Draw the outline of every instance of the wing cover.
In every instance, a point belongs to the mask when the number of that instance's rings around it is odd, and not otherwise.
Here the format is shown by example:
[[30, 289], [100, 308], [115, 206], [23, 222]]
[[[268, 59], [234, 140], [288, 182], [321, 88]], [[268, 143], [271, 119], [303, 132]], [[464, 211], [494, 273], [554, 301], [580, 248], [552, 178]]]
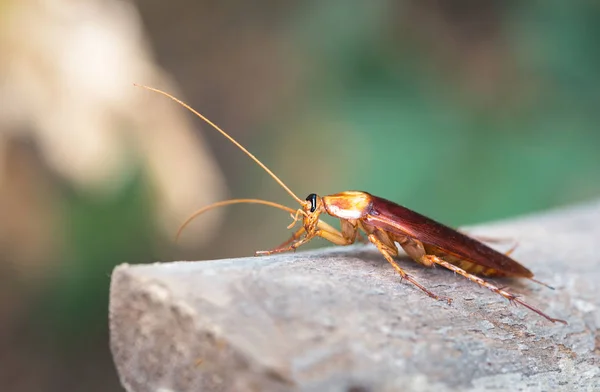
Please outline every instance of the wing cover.
[[475, 264], [501, 271], [509, 276], [528, 277], [533, 277], [533, 273], [523, 266], [509, 257], [464, 234], [422, 215], [388, 200], [371, 195], [373, 202], [371, 211], [363, 218], [367, 223], [393, 233], [409, 236], [424, 243], [437, 247], [444, 252]]

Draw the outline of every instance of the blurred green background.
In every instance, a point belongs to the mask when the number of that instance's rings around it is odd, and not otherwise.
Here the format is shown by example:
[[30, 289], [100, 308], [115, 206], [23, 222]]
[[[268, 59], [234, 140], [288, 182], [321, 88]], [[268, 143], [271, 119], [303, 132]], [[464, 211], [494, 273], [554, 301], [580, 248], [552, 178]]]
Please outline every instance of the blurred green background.
[[163, 97], [132, 87], [131, 82], [149, 84], [172, 91], [231, 133], [302, 197], [314, 192], [323, 195], [346, 190], [363, 190], [392, 200], [453, 226], [501, 219], [600, 197], [600, 2], [437, 1], [305, 2], [120, 1], [48, 2], [1, 0], [0, 74], [0, 389], [10, 391], [120, 391], [108, 347], [107, 308], [111, 269], [117, 264], [238, 257], [277, 245], [287, 237], [288, 215], [260, 206], [236, 206], [196, 221], [178, 246], [171, 236], [186, 214], [210, 202], [231, 197], [265, 198], [295, 207], [291, 198], [270, 178], [224, 138]]

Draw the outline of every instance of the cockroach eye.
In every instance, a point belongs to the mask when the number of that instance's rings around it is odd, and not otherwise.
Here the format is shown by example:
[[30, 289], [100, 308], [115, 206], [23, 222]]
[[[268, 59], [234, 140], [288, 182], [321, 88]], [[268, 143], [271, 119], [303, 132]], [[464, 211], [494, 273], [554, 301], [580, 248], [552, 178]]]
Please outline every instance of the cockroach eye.
[[310, 194], [306, 199], [307, 202], [308, 200], [311, 204], [310, 212], [312, 213], [313, 212], [316, 210], [317, 202], [317, 195], [313, 193], [314, 194]]

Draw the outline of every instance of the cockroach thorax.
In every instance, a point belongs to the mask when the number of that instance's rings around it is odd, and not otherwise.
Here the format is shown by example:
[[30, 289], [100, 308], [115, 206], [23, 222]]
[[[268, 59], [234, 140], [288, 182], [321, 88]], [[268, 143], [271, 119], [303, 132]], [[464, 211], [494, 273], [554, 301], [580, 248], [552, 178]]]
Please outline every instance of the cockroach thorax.
[[322, 197], [324, 207], [328, 214], [343, 219], [359, 219], [368, 214], [372, 206], [372, 199], [371, 195], [365, 192], [357, 191], [347, 191], [336, 194]]

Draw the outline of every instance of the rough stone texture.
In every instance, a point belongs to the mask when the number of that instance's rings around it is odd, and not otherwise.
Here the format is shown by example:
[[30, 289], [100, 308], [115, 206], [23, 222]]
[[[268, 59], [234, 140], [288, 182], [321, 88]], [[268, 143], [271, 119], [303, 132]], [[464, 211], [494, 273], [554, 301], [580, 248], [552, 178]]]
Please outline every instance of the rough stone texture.
[[519, 239], [520, 246], [513, 256], [536, 273], [536, 277], [556, 287], [555, 291], [525, 280], [499, 280], [552, 316], [568, 320], [569, 325], [553, 324], [526, 309], [509, 305], [506, 300], [442, 268], [427, 269], [403, 257], [399, 264], [436, 293], [454, 298], [453, 306], [433, 300], [408, 283], [404, 283], [372, 246], [336, 247], [313, 252], [202, 262], [181, 262], [131, 266], [126, 264], [117, 267], [112, 276], [110, 307], [111, 348], [122, 383], [128, 391], [429, 391], [525, 390], [530, 391], [599, 391], [600, 383], [600, 202], [554, 212], [473, 228], [470, 233]]

